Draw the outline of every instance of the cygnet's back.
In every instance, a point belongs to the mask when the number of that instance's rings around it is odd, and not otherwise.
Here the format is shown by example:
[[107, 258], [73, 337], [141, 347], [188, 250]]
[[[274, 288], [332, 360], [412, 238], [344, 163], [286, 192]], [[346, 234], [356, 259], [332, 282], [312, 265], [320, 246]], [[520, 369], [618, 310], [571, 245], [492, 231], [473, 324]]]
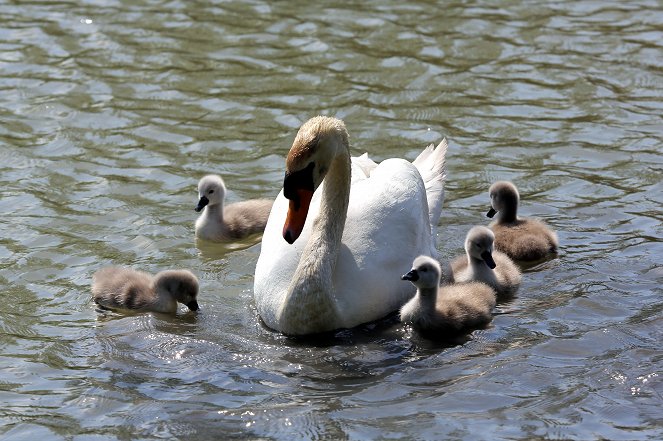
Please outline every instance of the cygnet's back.
[[465, 254], [456, 258], [452, 263], [454, 278], [457, 282], [482, 282], [493, 288], [497, 293], [500, 300], [507, 299], [514, 295], [520, 284], [522, 277], [519, 268], [506, 254], [494, 250], [494, 234], [490, 229], [481, 226], [471, 228], [465, 239]]
[[198, 280], [189, 270], [169, 270], [160, 272], [154, 277], [144, 272], [122, 267], [106, 267], [96, 272], [93, 277], [92, 290], [94, 301], [102, 307], [110, 309], [129, 310], [144, 312], [149, 311], [167, 313], [173, 313], [177, 311], [177, 302], [183, 303], [191, 310], [198, 310], [197, 296], [198, 292]]
[[519, 202], [519, 194], [517, 188], [509, 181], [499, 181], [490, 186], [489, 193], [491, 200], [491, 207], [487, 214], [491, 218], [497, 213], [497, 219], [489, 225], [495, 235], [495, 248], [503, 252], [513, 259], [524, 261], [532, 261], [539, 260], [557, 252], [558, 244], [557, 235], [542, 221], [532, 218], [518, 218], [517, 213]]
[[196, 222], [195, 227], [196, 236], [205, 240], [223, 242], [238, 240], [264, 231], [273, 203], [271, 199], [254, 199], [235, 203], [224, 206], [226, 187], [221, 177], [217, 175], [207, 175], [200, 180], [198, 185], [199, 197], [199, 202], [195, 210], [203, 212]]
[[401, 308], [400, 315], [401, 321], [409, 324], [418, 332], [428, 338], [443, 339], [484, 326], [492, 320], [491, 310], [495, 305], [495, 292], [488, 286], [482, 283], [453, 284], [439, 287], [441, 272], [440, 263], [427, 256], [420, 256], [414, 260], [412, 269], [406, 274], [402, 276], [402, 280], [409, 280], [418, 288], [415, 296]]
[[471, 282], [467, 283], [456, 283], [449, 285], [443, 286], [439, 289], [438, 296], [443, 299], [439, 308], [441, 312], [447, 319], [452, 329], [457, 332], [467, 329], [474, 329], [482, 327], [488, 324], [492, 319], [492, 310], [496, 304], [496, 292], [489, 286], [480, 282]]

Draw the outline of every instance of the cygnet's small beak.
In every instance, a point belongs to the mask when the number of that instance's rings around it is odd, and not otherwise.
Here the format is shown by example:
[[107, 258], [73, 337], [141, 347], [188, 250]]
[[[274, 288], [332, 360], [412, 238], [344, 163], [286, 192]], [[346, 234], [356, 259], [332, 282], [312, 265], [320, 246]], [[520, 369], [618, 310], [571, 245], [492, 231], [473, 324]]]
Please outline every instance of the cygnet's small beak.
[[492, 269], [496, 268], [496, 264], [493, 258], [491, 253], [489, 251], [485, 251], [481, 254], [481, 258], [483, 259], [490, 269]]
[[407, 273], [406, 274], [401, 276], [401, 279], [413, 282], [418, 280], [419, 278], [418, 273], [416, 269], [412, 269]]
[[185, 305], [192, 311], [197, 311], [199, 310], [199, 306], [196, 300], [194, 300], [190, 302]]
[[494, 216], [497, 212], [492, 206], [488, 212], [487, 212], [486, 216], [489, 218], [493, 218]]
[[209, 199], [205, 196], [201, 196], [197, 206], [195, 207], [195, 211], [198, 212], [202, 211], [204, 207], [208, 205], [209, 201]]

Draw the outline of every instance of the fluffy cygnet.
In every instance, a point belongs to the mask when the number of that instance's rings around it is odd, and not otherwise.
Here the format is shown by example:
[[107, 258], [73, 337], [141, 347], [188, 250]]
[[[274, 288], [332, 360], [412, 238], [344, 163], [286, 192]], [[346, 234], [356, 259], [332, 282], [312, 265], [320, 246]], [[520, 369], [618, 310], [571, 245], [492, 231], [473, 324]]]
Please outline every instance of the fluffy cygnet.
[[442, 270], [439, 263], [431, 257], [425, 256], [419, 256], [414, 260], [412, 269], [401, 278], [412, 282], [417, 288], [417, 294], [401, 308], [400, 315], [401, 321], [409, 324], [418, 332], [426, 337], [440, 339], [449, 337], [487, 325], [492, 319], [491, 311], [496, 302], [495, 291], [485, 284], [477, 282], [447, 285], [440, 287], [441, 274]]
[[517, 213], [519, 201], [519, 194], [517, 188], [511, 182], [499, 181], [490, 186], [489, 193], [491, 200], [491, 207], [487, 214], [490, 219], [497, 213], [497, 219], [489, 225], [495, 235], [495, 248], [505, 253], [513, 259], [525, 261], [532, 261], [541, 259], [550, 254], [556, 253], [558, 246], [558, 239], [555, 233], [542, 221], [531, 218], [518, 218]]
[[241, 239], [256, 233], [263, 233], [274, 201], [267, 199], [254, 199], [231, 204], [224, 207], [226, 188], [221, 177], [217, 175], [207, 175], [200, 180], [198, 185], [199, 201], [195, 208], [197, 212], [204, 210], [195, 223], [195, 233], [197, 237], [208, 241], [223, 242]]
[[144, 272], [122, 267], [106, 267], [96, 272], [93, 277], [92, 290], [94, 301], [102, 307], [110, 309], [120, 309], [147, 312], [173, 313], [177, 311], [177, 302], [184, 304], [192, 311], [198, 311], [197, 295], [199, 287], [197, 277], [188, 270], [168, 270], [160, 272], [154, 276]]
[[521, 274], [519, 269], [507, 255], [493, 249], [494, 235], [491, 229], [481, 226], [471, 228], [466, 237], [465, 244], [466, 256], [460, 256], [452, 262], [453, 273], [456, 282], [464, 282], [479, 281], [491, 286], [497, 293], [500, 298], [506, 298], [514, 294], [518, 288], [521, 280]]

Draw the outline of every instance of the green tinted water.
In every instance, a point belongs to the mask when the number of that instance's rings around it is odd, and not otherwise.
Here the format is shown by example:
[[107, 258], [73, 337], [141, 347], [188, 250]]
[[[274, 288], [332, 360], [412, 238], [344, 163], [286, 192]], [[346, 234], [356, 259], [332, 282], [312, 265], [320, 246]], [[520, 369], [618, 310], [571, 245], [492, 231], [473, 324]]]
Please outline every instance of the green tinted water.
[[[555, 438], [660, 439], [662, 402], [661, 195], [663, 120], [663, 8], [659, 2], [514, 2], [488, 3], [369, 2], [364, 4], [287, 2], [116, 1], [4, 3], [0, 9], [0, 124], [1, 289], [5, 299], [0, 304], [0, 435], [7, 439], [106, 439], [209, 438], [339, 439], [418, 438], [506, 439]], [[439, 232], [440, 251], [448, 258], [460, 253], [466, 230], [485, 221], [488, 185], [496, 179], [512, 179], [521, 189], [523, 214], [541, 216], [558, 230], [562, 246], [559, 258], [527, 270], [517, 300], [499, 306], [493, 325], [459, 347], [437, 347], [417, 339], [393, 319], [340, 334], [323, 341], [292, 341], [261, 326], [252, 303], [252, 281], [260, 246], [249, 241], [232, 247], [197, 245], [193, 238], [197, 180], [206, 173], [223, 174], [232, 200], [276, 196], [282, 183], [284, 158], [299, 124], [319, 112], [345, 119], [356, 155], [365, 151], [378, 160], [394, 156], [412, 159], [421, 148], [446, 136], [450, 142], [447, 198]], [[99, 317], [89, 299], [91, 274], [106, 264], [127, 264], [152, 272], [171, 267], [191, 268], [201, 278], [201, 315]]]

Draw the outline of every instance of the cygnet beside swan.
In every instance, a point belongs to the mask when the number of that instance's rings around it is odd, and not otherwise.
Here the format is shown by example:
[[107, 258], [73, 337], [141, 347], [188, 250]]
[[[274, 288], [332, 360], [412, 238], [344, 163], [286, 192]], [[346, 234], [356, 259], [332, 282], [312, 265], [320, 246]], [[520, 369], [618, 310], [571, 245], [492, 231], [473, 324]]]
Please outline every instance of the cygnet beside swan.
[[160, 272], [154, 276], [144, 272], [122, 267], [106, 267], [96, 272], [93, 277], [92, 290], [94, 301], [102, 307], [110, 309], [131, 310], [143, 312], [148, 311], [166, 313], [173, 313], [177, 311], [177, 302], [181, 303], [187, 306], [190, 310], [195, 311], [199, 309], [197, 298], [199, 286], [196, 276], [188, 270], [168, 270]]
[[411, 163], [403, 159], [388, 159], [377, 165], [367, 158], [351, 160], [348, 135], [344, 122], [332, 117], [318, 116], [304, 123], [299, 130], [287, 157], [284, 187], [275, 202], [262, 240], [261, 253], [256, 266], [254, 292], [256, 307], [264, 323], [271, 328], [290, 335], [310, 334], [350, 327], [382, 318], [401, 307], [414, 293], [413, 287], [400, 282], [398, 275], [418, 254], [437, 255], [434, 233], [439, 220], [444, 194], [446, 140], [436, 148], [428, 147]]
[[491, 286], [497, 293], [500, 298], [507, 298], [515, 293], [521, 281], [521, 274], [519, 269], [511, 259], [505, 254], [494, 250], [494, 234], [488, 227], [477, 226], [470, 229], [466, 236], [465, 245], [466, 255], [457, 257], [452, 263], [454, 278], [456, 282], [464, 282], [479, 281]]
[[195, 223], [195, 233], [197, 237], [208, 241], [223, 242], [237, 240], [264, 231], [273, 202], [268, 199], [254, 199], [230, 204], [224, 207], [224, 202], [226, 191], [223, 179], [217, 175], [207, 175], [200, 180], [198, 185], [199, 201], [194, 210], [198, 212], [204, 210]]
[[439, 262], [427, 256], [419, 256], [414, 260], [411, 270], [401, 278], [410, 281], [417, 289], [416, 295], [401, 308], [400, 317], [403, 322], [409, 324], [418, 332], [426, 337], [440, 339], [485, 326], [492, 320], [491, 310], [496, 305], [496, 295], [493, 289], [484, 283], [475, 282], [449, 285], [438, 287], [445, 284], [441, 279], [442, 271]]
[[533, 261], [542, 259], [551, 254], [556, 253], [558, 246], [558, 237], [543, 221], [531, 218], [519, 218], [517, 214], [519, 199], [519, 194], [515, 185], [507, 181], [499, 181], [490, 186], [489, 193], [491, 200], [491, 207], [487, 214], [491, 219], [497, 212], [498, 218], [489, 225], [495, 235], [495, 248], [509, 255], [512, 259], [524, 261]]

